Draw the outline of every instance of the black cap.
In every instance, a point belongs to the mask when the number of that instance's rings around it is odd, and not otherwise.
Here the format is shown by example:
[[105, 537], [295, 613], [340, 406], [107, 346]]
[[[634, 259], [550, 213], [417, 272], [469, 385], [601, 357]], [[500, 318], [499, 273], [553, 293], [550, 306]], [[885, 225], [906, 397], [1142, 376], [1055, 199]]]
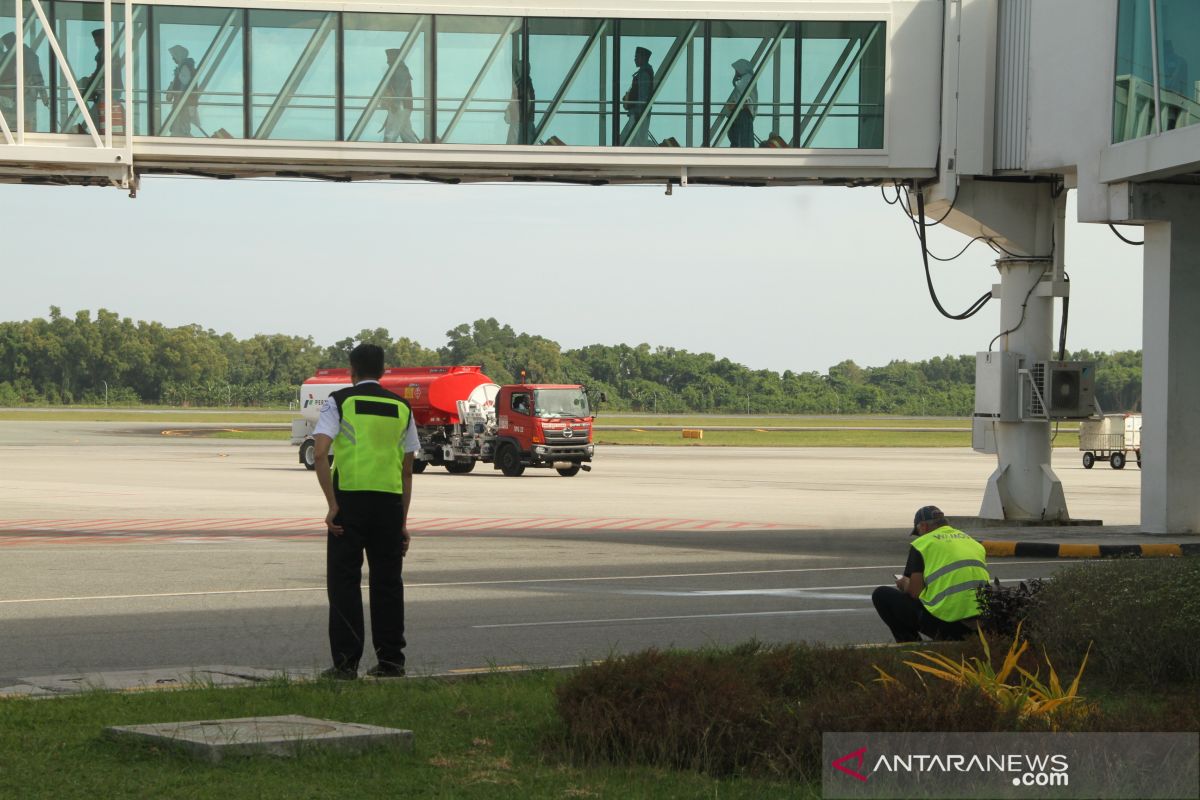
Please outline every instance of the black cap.
[[652, 54], [650, 50], [644, 47], [638, 46], [635, 50], [635, 57], [641, 57], [639, 58], [649, 59]]
[[938, 507], [930, 505], [919, 508], [914, 516], [914, 527], [909, 535], [916, 536], [919, 532], [917, 526], [921, 523], [940, 519], [944, 519], [944, 514]]

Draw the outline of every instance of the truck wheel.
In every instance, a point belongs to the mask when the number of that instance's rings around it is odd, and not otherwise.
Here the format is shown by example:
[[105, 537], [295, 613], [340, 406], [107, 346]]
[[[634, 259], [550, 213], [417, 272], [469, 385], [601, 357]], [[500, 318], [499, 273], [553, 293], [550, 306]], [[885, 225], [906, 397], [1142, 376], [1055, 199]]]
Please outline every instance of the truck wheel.
[[1110, 458], [1110, 466], [1114, 469], [1118, 470], [1123, 469], [1126, 463], [1126, 458], [1123, 452], [1113, 452]]
[[420, 474], [424, 472], [427, 466], [427, 462], [423, 460], [418, 460], [414, 459], [413, 466], [412, 470], [414, 474]]
[[521, 462], [519, 454], [515, 447], [511, 444], [507, 444], [502, 446], [496, 456], [495, 462], [505, 476], [512, 477], [517, 477], [523, 474], [525, 467]]
[[473, 471], [475, 464], [474, 460], [467, 462], [447, 462], [445, 465], [446, 470], [451, 474], [467, 474]]
[[1082, 459], [1083, 467], [1086, 469], [1092, 469], [1095, 462], [1095, 455], [1091, 452], [1084, 452]]
[[306, 440], [300, 445], [299, 458], [300, 462], [306, 467], [306, 469], [311, 471], [315, 470], [315, 443], [311, 440]]
[[567, 477], [572, 477], [576, 475], [580, 472], [581, 468], [579, 464], [573, 464], [568, 467], [561, 467], [555, 469], [560, 476]]

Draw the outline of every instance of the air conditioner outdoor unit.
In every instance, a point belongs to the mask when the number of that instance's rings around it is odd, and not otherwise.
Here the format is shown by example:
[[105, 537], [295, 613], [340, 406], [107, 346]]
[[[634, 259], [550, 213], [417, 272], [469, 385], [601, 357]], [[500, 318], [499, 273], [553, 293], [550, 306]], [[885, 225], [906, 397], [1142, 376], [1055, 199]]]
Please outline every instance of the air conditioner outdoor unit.
[[1095, 414], [1095, 362], [1070, 362], [1050, 361], [1035, 363], [1030, 371], [1030, 387], [1026, 394], [1028, 417], [1056, 420], [1089, 418]]

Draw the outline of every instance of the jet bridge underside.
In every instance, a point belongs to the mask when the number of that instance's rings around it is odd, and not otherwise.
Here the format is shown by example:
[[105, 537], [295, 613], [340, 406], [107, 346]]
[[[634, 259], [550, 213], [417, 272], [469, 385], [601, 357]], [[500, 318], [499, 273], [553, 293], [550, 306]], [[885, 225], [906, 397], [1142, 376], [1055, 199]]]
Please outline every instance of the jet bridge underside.
[[852, 3], [728, 3], [723, 14], [705, 5], [645, 3], [635, 19], [622, 9], [556, 7], [551, 3], [480, 6], [476, 13], [441, 14], [405, 3], [378, 14], [379, 5], [330, 7], [314, 0], [236, 6], [102, 0], [25, 0], [0, 11], [0, 26], [22, 32], [21, 46], [0, 51], [0, 182], [113, 184], [135, 188], [139, 174], [186, 174], [221, 178], [304, 177], [329, 180], [420, 179], [445, 182], [518, 181], [756, 185], [849, 184], [936, 176], [942, 5], [936, 0], [888, 0]]
[[546, 148], [413, 146], [382, 152], [377, 148], [340, 144], [315, 148], [308, 144], [243, 144], [219, 147], [157, 142], [135, 143], [136, 170], [141, 174], [196, 174], [222, 178], [301, 177], [334, 180], [421, 179], [440, 182], [527, 181], [603, 184], [656, 183], [738, 185], [854, 184], [888, 179], [925, 178], [933, 176], [933, 168], [891, 168], [885, 156], [777, 154], [734, 157], [718, 152], [669, 155], [570, 149], [548, 154]]

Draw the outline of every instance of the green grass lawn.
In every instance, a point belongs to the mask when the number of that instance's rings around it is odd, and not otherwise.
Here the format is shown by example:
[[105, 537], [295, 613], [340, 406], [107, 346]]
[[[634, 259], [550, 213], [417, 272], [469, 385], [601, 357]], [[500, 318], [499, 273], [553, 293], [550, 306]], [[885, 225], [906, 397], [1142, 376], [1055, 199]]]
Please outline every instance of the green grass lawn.
[[109, 422], [233, 423], [240, 422], [271, 423], [288, 423], [298, 415], [283, 409], [226, 409], [220, 410], [135, 408], [126, 410], [97, 408], [72, 410], [44, 408], [46, 409], [18, 410], [10, 409], [0, 410], [0, 421]]
[[[553, 689], [566, 677], [559, 672], [540, 672], [455, 681], [431, 679], [370, 683], [273, 684], [245, 689], [208, 688], [134, 693], [93, 693], [65, 698], [0, 700], [0, 797], [105, 800], [120, 798], [185, 798], [192, 800], [331, 798], [479, 798], [488, 800], [544, 798], [798, 798], [819, 796], [816, 787], [747, 779], [720, 780], [695, 773], [643, 767], [592, 766], [566, 763], [548, 743], [560, 723], [555, 715]], [[411, 729], [416, 739], [414, 752], [377, 749], [360, 754], [306, 753], [294, 758], [259, 757], [228, 759], [214, 766], [175, 753], [109, 741], [100, 736], [104, 726], [286, 714]]]
[[972, 422], [967, 418], [901, 418], [882, 416], [856, 415], [802, 416], [784, 415], [770, 416], [706, 415], [650, 415], [607, 413], [601, 410], [595, 420], [597, 425], [616, 425], [636, 427], [668, 426], [673, 427], [705, 427], [712, 426], [757, 428], [762, 427], [834, 427], [849, 426], [917, 428], [969, 428]]

